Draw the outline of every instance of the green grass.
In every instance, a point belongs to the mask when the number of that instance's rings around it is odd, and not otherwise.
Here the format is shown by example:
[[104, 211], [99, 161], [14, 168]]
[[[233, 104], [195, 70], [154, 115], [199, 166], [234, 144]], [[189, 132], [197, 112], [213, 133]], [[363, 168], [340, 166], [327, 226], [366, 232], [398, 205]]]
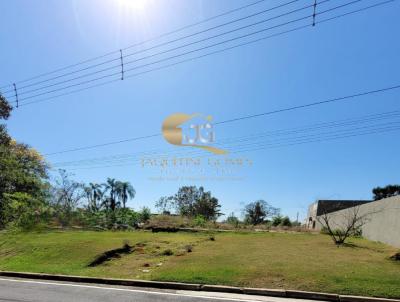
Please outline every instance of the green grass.
[[[359, 295], [400, 298], [400, 264], [388, 259], [397, 249], [381, 244], [361, 239], [351, 239], [352, 245], [338, 248], [333, 245], [329, 237], [324, 235], [303, 233], [223, 233], [215, 235], [215, 241], [209, 241], [209, 235], [202, 233], [166, 233], [134, 232], [95, 232], [72, 231], [46, 233], [0, 234], [0, 270], [7, 270], [123, 278], [133, 278], [257, 287], [295, 289]], [[86, 267], [97, 255], [107, 250], [121, 247], [124, 240], [128, 240], [132, 245], [143, 242], [143, 247], [137, 248], [135, 252], [110, 261], [93, 268]], [[193, 252], [189, 253], [185, 250], [187, 245], [193, 246]], [[166, 256], [164, 252], [169, 249], [173, 252], [173, 256]]]

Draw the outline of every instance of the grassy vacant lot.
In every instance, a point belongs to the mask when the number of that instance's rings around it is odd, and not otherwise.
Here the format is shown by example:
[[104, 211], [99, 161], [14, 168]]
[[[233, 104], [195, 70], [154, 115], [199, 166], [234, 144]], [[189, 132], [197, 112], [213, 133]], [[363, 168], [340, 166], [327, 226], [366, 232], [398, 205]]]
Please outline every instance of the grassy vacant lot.
[[[137, 232], [100, 232], [70, 231], [68, 232], [33, 233], [13, 235], [9, 234], [0, 234], [0, 270], [8, 270], [125, 278], [134, 278], [257, 287], [295, 289], [350, 294], [400, 298], [400, 264], [388, 258], [397, 251], [385, 245], [361, 239], [351, 239], [351, 246], [336, 248], [326, 235], [299, 233], [214, 233], [215, 241], [210, 240], [210, 234], [202, 233], [163, 233]], [[87, 266], [99, 253], [121, 247], [124, 240], [128, 240], [135, 248], [133, 253], [106, 262], [96, 267]]]

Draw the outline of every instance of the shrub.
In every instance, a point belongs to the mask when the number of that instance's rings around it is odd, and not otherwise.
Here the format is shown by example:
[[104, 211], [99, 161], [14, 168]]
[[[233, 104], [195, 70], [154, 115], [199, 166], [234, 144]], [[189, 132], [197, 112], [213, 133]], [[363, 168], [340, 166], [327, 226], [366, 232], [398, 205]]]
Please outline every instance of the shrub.
[[284, 216], [286, 217], [283, 217], [281, 222], [280, 224], [281, 226], [285, 226], [289, 227], [292, 226], [292, 222], [291, 222], [289, 217], [288, 216]]
[[167, 249], [163, 251], [162, 254], [162, 255], [166, 256], [170, 256], [174, 254], [172, 250], [171, 249]]
[[199, 215], [195, 217], [194, 220], [194, 225], [197, 226], [204, 227], [206, 224], [206, 219], [201, 215]]
[[151, 217], [151, 212], [149, 208], [147, 207], [143, 207], [141, 211], [139, 213], [139, 218], [140, 222], [144, 222], [144, 223], [149, 221]]
[[21, 230], [25, 231], [35, 229], [33, 228], [39, 229], [43, 226], [45, 222], [48, 222], [50, 214], [50, 210], [48, 206], [41, 201], [33, 197], [26, 193], [17, 192], [12, 194], [5, 193], [3, 194], [6, 206], [4, 210], [4, 220], [6, 223], [7, 228], [12, 229]]
[[281, 225], [283, 218], [283, 217], [279, 215], [274, 217], [273, 216], [272, 222], [272, 226], [276, 227], [280, 225]]
[[236, 228], [238, 228], [240, 223], [239, 219], [233, 214], [235, 213], [231, 213], [228, 217], [226, 221], [226, 223], [227, 223], [235, 227]]

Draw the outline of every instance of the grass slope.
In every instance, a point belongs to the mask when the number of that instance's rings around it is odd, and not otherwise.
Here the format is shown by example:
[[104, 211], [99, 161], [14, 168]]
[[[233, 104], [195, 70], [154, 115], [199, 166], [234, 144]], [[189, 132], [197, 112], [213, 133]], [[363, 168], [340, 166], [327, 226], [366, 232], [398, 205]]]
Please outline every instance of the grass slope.
[[[215, 235], [215, 241], [209, 240], [209, 235], [202, 233], [169, 233], [131, 232], [84, 232], [69, 232], [31, 233], [15, 235], [0, 234], [0, 270], [7, 270], [124, 278], [134, 278], [257, 287], [295, 289], [361, 295], [400, 298], [400, 263], [389, 260], [395, 249], [382, 244], [360, 239], [351, 239], [352, 246], [336, 248], [328, 237], [323, 235], [296, 233], [224, 233]], [[107, 250], [118, 248], [126, 240], [135, 246], [135, 252], [93, 268], [86, 267], [97, 255]], [[173, 251], [173, 256], [165, 256], [167, 250]], [[187, 252], [188, 247], [192, 247], [193, 252]]]

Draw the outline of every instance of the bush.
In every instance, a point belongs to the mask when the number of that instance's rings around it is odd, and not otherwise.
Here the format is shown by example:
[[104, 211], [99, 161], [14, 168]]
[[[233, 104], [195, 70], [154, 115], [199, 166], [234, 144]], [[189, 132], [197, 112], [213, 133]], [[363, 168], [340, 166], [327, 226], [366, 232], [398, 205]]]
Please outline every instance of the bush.
[[281, 226], [285, 226], [289, 227], [292, 226], [292, 222], [291, 222], [289, 217], [288, 216], [284, 216], [286, 217], [283, 217], [281, 222], [280, 224]]
[[233, 214], [235, 213], [231, 213], [227, 219], [226, 222], [227, 223], [235, 227], [236, 228], [238, 228], [240, 223], [239, 219]]
[[276, 227], [280, 225], [281, 225], [283, 218], [283, 217], [279, 215], [274, 217], [273, 216], [272, 222], [272, 226]]
[[151, 212], [149, 208], [147, 207], [143, 207], [141, 211], [139, 213], [139, 218], [140, 222], [143, 222], [144, 223], [149, 221], [151, 217]]
[[194, 225], [197, 226], [204, 227], [206, 224], [206, 219], [201, 215], [199, 215], [195, 217], [193, 223], [194, 221]]
[[4, 214], [4, 220], [6, 223], [6, 227], [10, 229], [15, 229], [24, 231], [41, 228], [49, 220], [50, 214], [50, 208], [43, 202], [33, 197], [26, 193], [17, 192], [12, 194], [5, 193], [3, 194], [5, 203]]

